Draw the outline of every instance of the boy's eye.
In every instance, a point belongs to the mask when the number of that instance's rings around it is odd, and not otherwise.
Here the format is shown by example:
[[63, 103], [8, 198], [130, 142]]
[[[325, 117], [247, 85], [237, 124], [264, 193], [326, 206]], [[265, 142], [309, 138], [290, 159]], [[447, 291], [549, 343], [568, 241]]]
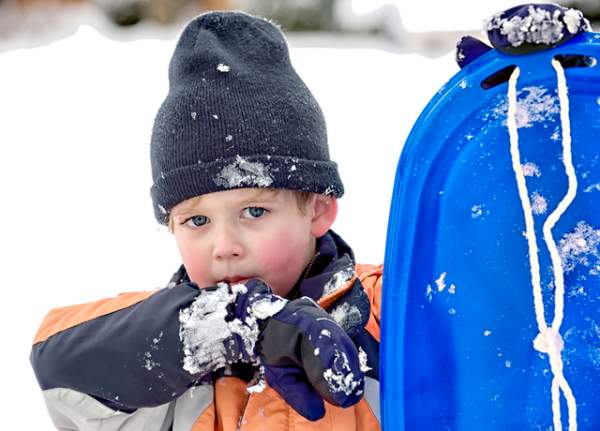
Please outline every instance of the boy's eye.
[[206, 216], [200, 215], [195, 215], [197, 216], [193, 216], [186, 220], [185, 224], [187, 224], [190, 226], [195, 227], [199, 227], [204, 225], [208, 222], [208, 218]]
[[258, 218], [264, 215], [267, 211], [265, 208], [259, 207], [249, 207], [244, 209], [244, 215], [250, 218]]

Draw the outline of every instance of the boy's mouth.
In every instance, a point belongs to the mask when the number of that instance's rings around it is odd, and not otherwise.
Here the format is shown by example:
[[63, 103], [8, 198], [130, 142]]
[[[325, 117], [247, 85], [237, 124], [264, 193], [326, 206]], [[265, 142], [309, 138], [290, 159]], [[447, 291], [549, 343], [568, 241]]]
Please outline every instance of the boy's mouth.
[[248, 280], [252, 277], [242, 276], [233, 276], [231, 277], [227, 277], [222, 280], [224, 282], [231, 284], [238, 283], [247, 280]]

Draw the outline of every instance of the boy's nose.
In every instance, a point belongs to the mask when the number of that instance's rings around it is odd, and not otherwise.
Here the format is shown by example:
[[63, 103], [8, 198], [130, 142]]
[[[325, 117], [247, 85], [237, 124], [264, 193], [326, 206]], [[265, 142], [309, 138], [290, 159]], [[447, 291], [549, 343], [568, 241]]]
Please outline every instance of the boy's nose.
[[218, 231], [214, 238], [213, 249], [213, 259], [220, 260], [234, 258], [241, 258], [244, 254], [244, 249], [239, 237], [231, 228], [223, 227], [218, 230]]

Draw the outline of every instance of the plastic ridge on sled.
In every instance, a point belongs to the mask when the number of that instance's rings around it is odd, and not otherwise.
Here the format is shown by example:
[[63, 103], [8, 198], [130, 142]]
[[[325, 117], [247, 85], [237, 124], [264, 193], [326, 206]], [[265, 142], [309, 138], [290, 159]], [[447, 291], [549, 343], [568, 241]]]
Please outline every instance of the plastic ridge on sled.
[[[562, 133], [556, 72], [551, 63], [554, 58], [563, 65], [568, 91], [573, 162], [578, 182], [576, 197], [551, 231], [562, 259], [564, 279], [564, 321], [561, 325], [563, 370], [577, 401], [577, 423], [582, 430], [600, 430], [600, 64], [600, 34], [585, 32], [557, 47], [520, 56], [508, 55], [493, 49], [468, 64], [437, 92], [418, 118], [402, 150], [396, 174], [387, 233], [383, 287], [381, 383], [382, 426], [384, 430], [460, 430], [552, 429], [553, 418], [551, 388], [553, 375], [546, 355], [533, 348], [537, 330], [524, 216], [511, 159], [507, 121], [509, 76], [518, 67], [516, 119], [521, 160], [534, 216], [546, 321], [552, 322], [554, 310], [552, 260], [541, 233], [543, 223], [567, 192], [567, 180], [562, 155]], [[566, 427], [568, 415], [565, 400], [561, 395], [562, 425]]]

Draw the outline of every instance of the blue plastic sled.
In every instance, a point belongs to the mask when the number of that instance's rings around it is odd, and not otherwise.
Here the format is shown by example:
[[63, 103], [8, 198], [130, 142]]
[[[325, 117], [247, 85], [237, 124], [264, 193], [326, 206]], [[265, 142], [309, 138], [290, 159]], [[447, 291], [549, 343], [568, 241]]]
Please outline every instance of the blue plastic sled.
[[[564, 374], [576, 399], [579, 430], [600, 430], [600, 63], [600, 34], [584, 33], [557, 48], [523, 56], [508, 56], [493, 49], [465, 67], [434, 96], [417, 121], [403, 149], [397, 170], [389, 220], [385, 262], [382, 334], [382, 418], [384, 430], [449, 430], [456, 431], [553, 430], [551, 389], [552, 376], [547, 355], [532, 348], [538, 330], [534, 309], [528, 245], [524, 236], [525, 220], [512, 165], [507, 120], [507, 79], [514, 66], [519, 66], [517, 121], [522, 164], [533, 207], [546, 321], [552, 322], [554, 280], [549, 252], [542, 238], [542, 224], [568, 190], [562, 155], [562, 135], [556, 71], [551, 67], [551, 58], [562, 57], [569, 93], [573, 161], [578, 181], [577, 196], [551, 232], [560, 250], [565, 277], [564, 318], [562, 325]], [[567, 407], [561, 395], [562, 427], [567, 430]]]

